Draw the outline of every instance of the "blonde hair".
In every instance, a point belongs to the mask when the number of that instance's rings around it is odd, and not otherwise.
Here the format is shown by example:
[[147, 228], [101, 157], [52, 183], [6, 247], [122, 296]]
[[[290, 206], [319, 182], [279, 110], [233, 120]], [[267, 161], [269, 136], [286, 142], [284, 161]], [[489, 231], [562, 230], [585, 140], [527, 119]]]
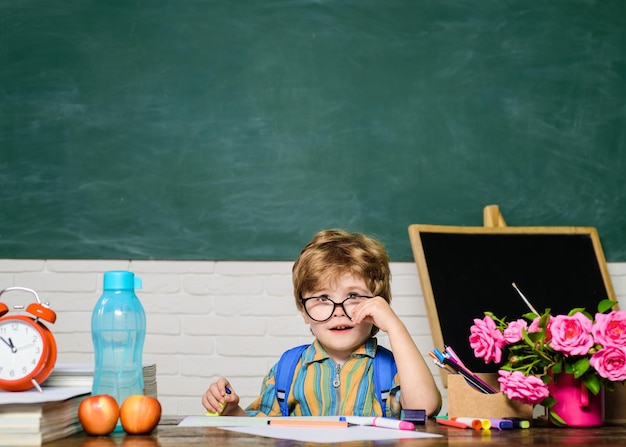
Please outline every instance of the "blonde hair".
[[[382, 243], [373, 238], [357, 232], [350, 232], [340, 229], [331, 229], [318, 232], [302, 250], [292, 269], [292, 278], [296, 305], [299, 310], [303, 310], [302, 300], [303, 294], [316, 289], [324, 282], [335, 280], [346, 273], [362, 278], [374, 296], [380, 296], [390, 303], [391, 299], [389, 257]], [[372, 336], [379, 330], [374, 326]]]

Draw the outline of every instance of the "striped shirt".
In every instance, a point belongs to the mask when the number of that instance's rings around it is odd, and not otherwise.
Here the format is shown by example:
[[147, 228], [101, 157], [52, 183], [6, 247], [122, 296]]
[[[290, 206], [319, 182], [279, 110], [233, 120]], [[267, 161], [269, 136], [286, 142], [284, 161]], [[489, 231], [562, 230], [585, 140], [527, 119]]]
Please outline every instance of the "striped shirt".
[[[306, 349], [296, 367], [288, 398], [289, 416], [326, 416], [335, 415], [382, 416], [382, 408], [376, 397], [373, 373], [374, 358], [377, 346], [376, 338], [370, 338], [353, 352], [343, 365], [336, 364], [329, 356], [317, 340]], [[274, 365], [264, 379], [260, 396], [245, 409], [248, 416], [282, 416], [275, 392], [275, 373], [277, 365]], [[392, 392], [387, 401], [387, 416], [399, 418], [401, 409]], [[399, 390], [397, 373], [392, 384], [392, 390]]]

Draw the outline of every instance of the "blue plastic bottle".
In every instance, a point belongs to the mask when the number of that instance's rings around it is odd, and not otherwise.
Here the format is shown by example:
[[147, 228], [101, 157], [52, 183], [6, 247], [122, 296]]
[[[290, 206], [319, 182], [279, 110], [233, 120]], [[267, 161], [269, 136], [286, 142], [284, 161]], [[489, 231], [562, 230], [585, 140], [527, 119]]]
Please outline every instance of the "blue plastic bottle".
[[109, 271], [104, 273], [103, 293], [93, 310], [91, 325], [95, 357], [95, 367], [92, 394], [108, 394], [114, 397], [120, 406], [126, 397], [135, 394], [144, 394], [144, 385], [142, 369], [142, 356], [146, 327], [146, 319], [143, 307], [135, 293], [135, 289], [141, 289], [141, 279], [128, 271]]

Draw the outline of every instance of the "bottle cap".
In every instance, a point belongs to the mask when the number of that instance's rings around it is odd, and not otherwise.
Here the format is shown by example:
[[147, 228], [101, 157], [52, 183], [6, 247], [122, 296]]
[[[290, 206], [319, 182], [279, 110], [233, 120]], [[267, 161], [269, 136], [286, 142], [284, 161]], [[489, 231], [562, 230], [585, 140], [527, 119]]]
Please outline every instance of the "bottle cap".
[[104, 273], [103, 288], [106, 290], [130, 290], [141, 289], [142, 285], [140, 277], [135, 276], [133, 272], [120, 270], [115, 271], [109, 271]]

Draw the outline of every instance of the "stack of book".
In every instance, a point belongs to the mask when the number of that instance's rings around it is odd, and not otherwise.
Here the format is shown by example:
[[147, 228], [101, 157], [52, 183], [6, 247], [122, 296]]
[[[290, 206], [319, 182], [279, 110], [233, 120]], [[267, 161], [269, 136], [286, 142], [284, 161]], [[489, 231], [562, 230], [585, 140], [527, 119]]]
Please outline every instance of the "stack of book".
[[[57, 364], [48, 378], [42, 385], [43, 392], [33, 390], [18, 392], [0, 391], [0, 447], [29, 446], [39, 446], [46, 442], [64, 438], [82, 430], [78, 417], [78, 407], [81, 401], [91, 393], [94, 371], [93, 364]], [[143, 366], [144, 394], [157, 398], [156, 364], [147, 364]]]
[[0, 391], [0, 443], [3, 447], [16, 446], [39, 446], [46, 442], [63, 438], [78, 432], [82, 429], [78, 419], [78, 407], [81, 401], [90, 394], [90, 387], [52, 387], [44, 386], [41, 393], [36, 390], [17, 392]]
[[[48, 378], [43, 384], [45, 386], [85, 386], [91, 388], [93, 382], [94, 370], [93, 364], [57, 364]], [[153, 397], [157, 398], [156, 364], [143, 364], [144, 394]]]

